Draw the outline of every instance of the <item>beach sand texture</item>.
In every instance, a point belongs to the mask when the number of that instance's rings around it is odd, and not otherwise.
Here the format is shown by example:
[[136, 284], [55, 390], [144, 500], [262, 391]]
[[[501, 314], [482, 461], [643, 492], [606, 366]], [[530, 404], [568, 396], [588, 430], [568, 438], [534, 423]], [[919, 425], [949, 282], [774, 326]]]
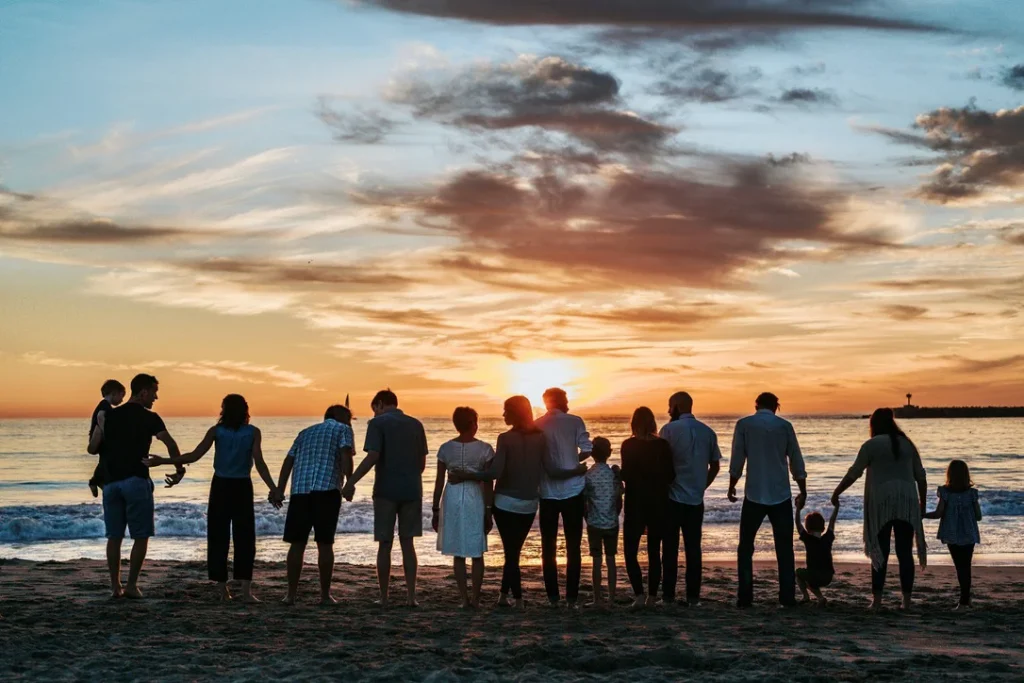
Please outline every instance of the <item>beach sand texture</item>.
[[[456, 588], [449, 569], [421, 568], [419, 609], [394, 607], [385, 612], [373, 605], [377, 585], [372, 567], [338, 565], [334, 583], [338, 607], [317, 607], [316, 567], [306, 567], [297, 607], [276, 604], [285, 591], [283, 564], [257, 565], [257, 592], [265, 604], [252, 606], [216, 603], [202, 563], [152, 562], [146, 568], [141, 585], [148, 598], [143, 603], [107, 599], [105, 566], [99, 562], [36, 563], [9, 560], [0, 565], [0, 679], [7, 680], [252, 680], [257, 678], [299, 680], [557, 680], [721, 680], [725, 681], [1024, 680], [1024, 568], [976, 568], [976, 610], [963, 615], [949, 612], [957, 598], [952, 568], [933, 568], [918, 576], [917, 608], [909, 614], [897, 610], [895, 566], [890, 567], [888, 609], [876, 614], [867, 612], [868, 565], [838, 565], [828, 608], [777, 609], [775, 570], [764, 563], [756, 568], [756, 607], [742, 612], [734, 608], [735, 568], [727, 565], [708, 566], [705, 572], [705, 602], [699, 609], [671, 608], [634, 612], [621, 605], [610, 611], [583, 608], [579, 613], [545, 609], [540, 567], [524, 568], [525, 589], [533, 607], [522, 613], [494, 609], [499, 569], [491, 567], [485, 582], [486, 609], [468, 613], [457, 608]], [[399, 566], [391, 594], [398, 599], [405, 593]], [[589, 566], [585, 564], [582, 602], [590, 598]], [[626, 601], [625, 574], [620, 567], [620, 600]]]

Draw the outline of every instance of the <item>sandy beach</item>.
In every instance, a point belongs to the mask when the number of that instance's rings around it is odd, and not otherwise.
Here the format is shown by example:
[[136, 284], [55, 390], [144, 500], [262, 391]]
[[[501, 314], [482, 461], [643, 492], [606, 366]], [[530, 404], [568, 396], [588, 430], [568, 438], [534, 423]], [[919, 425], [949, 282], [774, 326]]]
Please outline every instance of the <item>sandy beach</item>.
[[[702, 680], [895, 680], [922, 679], [1021, 680], [1024, 675], [1024, 568], [976, 568], [976, 610], [964, 615], [949, 612], [956, 599], [953, 569], [939, 566], [919, 575], [916, 609], [909, 614], [896, 610], [897, 596], [889, 594], [890, 608], [878, 614], [866, 611], [868, 565], [839, 565], [827, 610], [806, 606], [784, 611], [775, 606], [775, 571], [762, 563], [757, 568], [757, 607], [743, 613], [733, 608], [735, 568], [719, 564], [706, 568], [705, 603], [698, 609], [660, 608], [635, 613], [622, 604], [611, 610], [544, 610], [540, 567], [527, 568], [524, 587], [534, 606], [522, 614], [488, 607], [474, 613], [457, 610], [456, 588], [449, 569], [421, 568], [419, 609], [374, 607], [376, 588], [372, 567], [338, 565], [334, 586], [340, 605], [330, 608], [316, 606], [315, 567], [306, 568], [300, 604], [291, 608], [277, 604], [284, 587], [284, 565], [267, 563], [257, 566], [259, 606], [213, 602], [203, 563], [151, 562], [141, 582], [148, 599], [140, 602], [107, 599], [104, 564], [93, 561], [35, 563], [5, 560], [0, 566], [0, 676], [5, 680], [173, 680], [224, 679], [355, 680], [674, 680], [699, 676]], [[496, 597], [496, 568], [489, 568], [484, 597], [490, 605]], [[583, 600], [589, 599], [589, 567], [584, 566]]]

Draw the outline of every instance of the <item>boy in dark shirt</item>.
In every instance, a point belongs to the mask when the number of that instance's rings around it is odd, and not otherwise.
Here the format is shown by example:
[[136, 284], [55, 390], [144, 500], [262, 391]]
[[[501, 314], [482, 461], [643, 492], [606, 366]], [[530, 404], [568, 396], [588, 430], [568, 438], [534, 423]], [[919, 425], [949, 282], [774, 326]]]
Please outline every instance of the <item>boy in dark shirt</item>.
[[[108, 412], [123, 403], [126, 393], [126, 389], [119, 381], [111, 379], [104, 382], [101, 388], [102, 399], [96, 407], [92, 415], [89, 433], [90, 441], [97, 427], [102, 428]], [[99, 489], [105, 483], [104, 464], [101, 455], [93, 474], [88, 484], [94, 498], [98, 496]]]
[[820, 607], [824, 607], [827, 603], [820, 589], [829, 586], [834, 576], [832, 549], [835, 538], [834, 529], [840, 507], [835, 504], [826, 532], [824, 516], [817, 512], [810, 513], [805, 517], [806, 530], [800, 519], [802, 504], [796, 507], [795, 521], [800, 540], [804, 543], [806, 552], [806, 568], [796, 569], [796, 578], [803, 595], [803, 602], [810, 602], [808, 589], [814, 593]]

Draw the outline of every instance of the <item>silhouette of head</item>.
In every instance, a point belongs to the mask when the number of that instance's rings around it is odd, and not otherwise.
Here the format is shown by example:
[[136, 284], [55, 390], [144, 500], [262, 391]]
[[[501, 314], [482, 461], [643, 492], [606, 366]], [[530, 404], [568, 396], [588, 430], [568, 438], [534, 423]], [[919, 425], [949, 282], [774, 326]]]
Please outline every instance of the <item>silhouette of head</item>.
[[232, 430], [237, 430], [242, 426], [248, 424], [250, 420], [249, 407], [245, 398], [238, 394], [228, 394], [222, 401], [220, 417], [218, 424]]
[[611, 454], [611, 445], [607, 438], [601, 437], [596, 437], [592, 443], [592, 456], [595, 462], [602, 463], [607, 462]]
[[778, 411], [780, 404], [778, 397], [774, 394], [769, 392], [763, 392], [755, 399], [755, 405], [757, 409], [766, 409], [775, 413]]
[[527, 397], [520, 395], [516, 395], [507, 399], [504, 404], [504, 417], [505, 423], [514, 429], [522, 431], [531, 431], [535, 428], [534, 421], [532, 404]]
[[631, 421], [631, 428], [632, 436], [642, 438], [657, 434], [657, 424], [653, 412], [647, 406], [643, 406], [636, 409], [633, 414]]
[[669, 400], [669, 414], [672, 420], [678, 419], [680, 415], [692, 413], [693, 408], [693, 399], [686, 391], [681, 391], [672, 395]]
[[953, 492], [963, 492], [968, 490], [973, 487], [973, 483], [967, 463], [962, 460], [956, 459], [951, 461], [947, 469], [946, 480], [946, 487]]
[[823, 516], [818, 512], [811, 512], [806, 515], [805, 520], [805, 528], [810, 532], [824, 533], [825, 529], [825, 521]]
[[375, 416], [380, 414], [386, 410], [398, 407], [398, 397], [389, 389], [378, 391], [371, 402], [371, 409]]
[[137, 403], [148, 409], [152, 408], [153, 404], [157, 400], [159, 384], [157, 378], [151, 375], [145, 374], [138, 374], [132, 379], [131, 384], [132, 400]]
[[564, 412], [568, 412], [568, 402], [566, 392], [560, 388], [548, 388], [543, 395], [543, 399], [547, 410], [560, 410]]
[[103, 383], [101, 390], [101, 396], [108, 399], [111, 404], [116, 407], [122, 403], [125, 397], [126, 390], [123, 384], [117, 380], [111, 379]]
[[478, 427], [478, 414], [473, 408], [467, 407], [457, 407], [453, 413], [452, 421], [460, 436], [467, 437], [472, 437], [476, 434]]
[[331, 419], [344, 424], [351, 425], [351, 411], [343, 405], [337, 404], [331, 406], [325, 411], [324, 420]]

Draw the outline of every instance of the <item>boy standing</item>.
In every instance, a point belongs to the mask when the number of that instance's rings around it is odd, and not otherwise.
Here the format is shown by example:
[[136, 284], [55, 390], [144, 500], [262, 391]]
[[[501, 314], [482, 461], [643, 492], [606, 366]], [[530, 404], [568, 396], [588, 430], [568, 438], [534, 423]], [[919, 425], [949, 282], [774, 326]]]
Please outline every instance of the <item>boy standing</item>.
[[820, 589], [829, 586], [834, 576], [832, 549], [835, 538], [834, 529], [840, 507], [835, 504], [826, 532], [824, 517], [818, 512], [809, 513], [805, 518], [806, 530], [799, 517], [803, 506], [799, 504], [794, 517], [800, 540], [804, 543], [806, 551], [806, 568], [796, 569], [796, 578], [803, 595], [803, 602], [809, 602], [808, 588], [816, 597], [821, 608], [828, 604]]
[[619, 515], [621, 510], [623, 489], [618, 467], [609, 467], [607, 462], [611, 454], [611, 443], [603, 437], [594, 438], [592, 455], [595, 463], [586, 473], [584, 490], [588, 538], [593, 565], [592, 574], [595, 607], [607, 602], [602, 598], [602, 554], [608, 565], [608, 603], [614, 602], [616, 594], [617, 572], [615, 557], [618, 549]]
[[[126, 392], [125, 386], [116, 380], [110, 379], [103, 383], [101, 390], [102, 399], [96, 407], [92, 415], [89, 433], [90, 442], [97, 427], [102, 428], [108, 413], [123, 402]], [[105, 464], [101, 454], [91, 479], [89, 480], [88, 485], [94, 498], [98, 497], [99, 490], [105, 482], [104, 468]]]

